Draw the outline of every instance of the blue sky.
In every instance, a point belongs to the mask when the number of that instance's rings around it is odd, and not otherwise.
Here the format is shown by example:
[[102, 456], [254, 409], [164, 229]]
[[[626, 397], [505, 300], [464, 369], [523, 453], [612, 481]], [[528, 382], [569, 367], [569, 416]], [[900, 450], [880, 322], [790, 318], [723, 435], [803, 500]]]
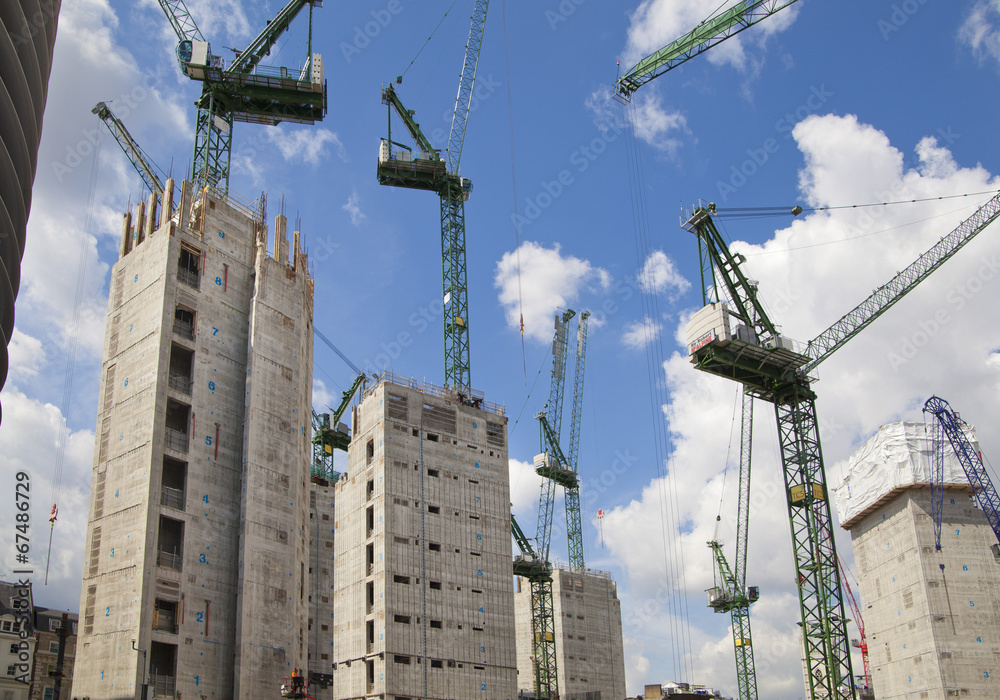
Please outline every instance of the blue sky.
[[[580, 456], [588, 565], [613, 572], [623, 606], [628, 693], [638, 693], [643, 683], [682, 679], [736, 691], [729, 619], [705, 609], [703, 590], [711, 585], [711, 556], [704, 543], [716, 534], [732, 540], [735, 468], [734, 385], [694, 372], [679, 342], [687, 316], [701, 305], [696, 241], [677, 224], [679, 211], [701, 198], [725, 206], [833, 206], [997, 191], [1000, 154], [997, 128], [1000, 1], [801, 2], [640, 89], [630, 117], [608, 96], [618, 70], [691, 28], [718, 5], [694, 0], [494, 2], [490, 9], [461, 170], [476, 186], [466, 207], [473, 384], [508, 409], [514, 511], [531, 534], [539, 485], [529, 466], [538, 448], [537, 414], [548, 396], [548, 348], [556, 306], [592, 310]], [[63, 5], [34, 190], [0, 442], [7, 472], [26, 469], [35, 483], [34, 523], [44, 523], [52, 499], [60, 503], [48, 586], [36, 589], [36, 602], [77, 609], [110, 267], [115, 260], [122, 212], [142, 194], [140, 181], [90, 108], [106, 100], [158, 165], [180, 177], [189, 171], [197, 84], [178, 74], [169, 27], [154, 1], [66, 0]], [[299, 217], [316, 284], [315, 325], [357, 364], [442, 383], [438, 200], [429, 193], [380, 187], [374, 179], [378, 145], [387, 128], [380, 87], [406, 71], [398, 92], [427, 133], [443, 148], [458, 81], [472, 2], [441, 0], [377, 0], [361, 3], [328, 2], [315, 13], [314, 49], [323, 54], [329, 93], [329, 116], [315, 127], [235, 125], [233, 191], [248, 200], [267, 190], [270, 213]], [[885, 422], [920, 419], [920, 406], [932, 393], [943, 396], [972, 423], [987, 426], [1000, 410], [1000, 334], [995, 309], [1000, 253], [994, 228], [979, 237], [910, 296], [821, 367], [818, 408], [829, 479], [836, 484], [851, 453]], [[969, 215], [987, 195], [914, 204], [727, 222], [723, 232], [743, 254], [777, 323], [794, 339], [810, 340]], [[790, 545], [772, 411], [759, 405], [748, 582], [762, 586], [753, 619], [762, 697], [802, 697]], [[281, 4], [251, 0], [192, 1], [188, 5], [218, 54], [245, 44]], [[318, 408], [334, 402], [353, 376], [337, 355], [316, 343], [314, 398]], [[305, 55], [305, 22], [298, 21], [267, 60], [274, 65], [298, 65]], [[642, 177], [630, 179], [623, 119], [640, 143]], [[657, 464], [657, 435], [666, 427], [666, 478]], [[982, 429], [983, 454], [1000, 454], [1000, 440]], [[644, 202], [637, 234], [632, 198]], [[850, 563], [849, 537], [839, 532], [840, 549]], [[49, 534], [36, 525], [33, 552]], [[67, 385], [69, 350], [75, 345], [75, 363]], [[595, 512], [605, 509], [602, 543]], [[65, 429], [63, 470], [55, 470]], [[556, 555], [565, 559], [565, 542], [555, 539]], [[663, 351], [646, 352], [654, 335]]]

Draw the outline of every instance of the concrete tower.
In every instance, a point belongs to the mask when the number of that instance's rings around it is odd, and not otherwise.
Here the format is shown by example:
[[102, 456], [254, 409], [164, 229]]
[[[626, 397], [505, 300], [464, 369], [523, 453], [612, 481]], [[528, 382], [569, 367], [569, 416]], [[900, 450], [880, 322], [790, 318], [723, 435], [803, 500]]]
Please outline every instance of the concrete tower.
[[295, 667], [307, 668], [308, 641], [309, 487], [313, 284], [295, 234], [290, 257], [284, 216], [276, 218], [274, 256], [268, 256], [268, 234], [261, 205], [256, 211], [182, 183], [177, 208], [173, 208], [174, 181], [168, 181], [159, 214], [155, 195], [125, 216], [120, 257], [112, 272], [80, 610], [82, 616], [73, 697], [132, 698], [148, 682], [151, 697], [270, 698], [276, 694], [281, 677]]
[[883, 700], [926, 698], [933, 700], [955, 697], [988, 699], [1000, 697], [1000, 568], [989, 548], [997, 540], [983, 513], [977, 508], [970, 485], [950, 448], [946, 450], [941, 550], [936, 551], [930, 501], [931, 434], [921, 423], [897, 423], [884, 426], [851, 457], [846, 477], [835, 495], [842, 526], [850, 531], [860, 586], [860, 603], [865, 622], [875, 696]]
[[353, 439], [348, 452], [348, 474], [338, 482], [334, 612], [335, 632], [334, 697], [339, 700], [376, 696], [390, 700], [446, 698], [513, 700], [517, 692], [513, 613], [512, 564], [506, 422], [502, 407], [472, 396], [386, 374], [369, 387], [353, 416]]
[[[560, 695], [564, 700], [619, 700], [625, 697], [626, 689], [624, 666], [621, 610], [616, 585], [607, 572], [595, 570], [573, 571], [564, 565], [556, 565], [553, 571], [553, 609], [557, 672]], [[534, 694], [534, 668], [531, 656], [531, 594], [529, 581], [518, 577], [516, 581], [515, 604], [516, 611], [518, 679], [519, 689]]]

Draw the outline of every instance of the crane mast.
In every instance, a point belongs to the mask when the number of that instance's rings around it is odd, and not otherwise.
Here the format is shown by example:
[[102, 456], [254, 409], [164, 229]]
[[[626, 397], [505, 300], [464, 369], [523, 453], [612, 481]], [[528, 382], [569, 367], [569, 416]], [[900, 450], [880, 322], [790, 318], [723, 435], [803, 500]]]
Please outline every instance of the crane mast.
[[[466, 231], [464, 205], [472, 190], [471, 180], [460, 176], [460, 163], [485, 25], [488, 0], [476, 0], [474, 7], [445, 159], [434, 149], [413, 118], [414, 113], [404, 107], [392, 85], [383, 88], [382, 101], [389, 106], [390, 123], [387, 138], [381, 141], [377, 173], [379, 182], [384, 185], [434, 191], [439, 195], [442, 260], [442, 300], [444, 311], [444, 350], [445, 384], [461, 392], [471, 390], [466, 247]], [[411, 158], [412, 149], [391, 139], [391, 116], [394, 111], [400, 117], [420, 152], [419, 158]]]
[[114, 115], [104, 102], [99, 102], [92, 110], [108, 127], [114, 137], [130, 161], [149, 191], [154, 193], [159, 197], [163, 195], [164, 186], [151, 160], [137, 144], [122, 122]]
[[[579, 320], [570, 431], [568, 458], [567, 466], [578, 476], [578, 464], [582, 411], [584, 377], [589, 311], [585, 311], [580, 314]], [[565, 507], [567, 523], [567, 541], [569, 566], [574, 571], [583, 571], [585, 567], [579, 481], [565, 489]]]
[[558, 700], [558, 689], [557, 666], [555, 652], [555, 640], [552, 583], [552, 567], [546, 558], [542, 557], [533, 549], [512, 513], [511, 518], [512, 534], [521, 552], [513, 561], [513, 573], [528, 580], [530, 587], [530, 597], [532, 632], [532, 656], [534, 660], [534, 677], [535, 699], [540, 700]]
[[728, 38], [754, 25], [797, 1], [795, 0], [743, 0], [727, 9], [721, 9], [689, 32], [641, 60], [616, 82], [615, 97], [626, 104], [638, 88], [666, 72], [680, 65]]

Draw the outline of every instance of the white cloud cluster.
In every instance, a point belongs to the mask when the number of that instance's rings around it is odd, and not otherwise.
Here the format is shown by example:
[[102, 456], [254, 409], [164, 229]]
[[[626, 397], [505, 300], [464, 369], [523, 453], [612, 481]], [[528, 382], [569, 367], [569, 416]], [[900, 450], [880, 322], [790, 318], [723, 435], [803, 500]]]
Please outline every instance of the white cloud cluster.
[[[53, 532], [52, 557], [49, 563], [48, 586], [35, 586], [35, 599], [38, 604], [62, 607], [70, 601], [73, 608], [79, 599], [83, 554], [82, 538], [87, 524], [90, 483], [90, 465], [93, 452], [94, 432], [89, 430], [67, 431], [65, 419], [57, 407], [30, 398], [20, 391], [7, 386], [3, 394], [4, 413], [0, 431], [0, 443], [3, 447], [5, 475], [14, 483], [14, 475], [20, 472], [27, 474], [32, 494], [31, 520], [34, 531], [30, 562], [37, 573], [32, 579], [39, 582], [45, 569], [45, 544], [48, 534], [47, 520], [53, 499], [59, 504], [59, 516]], [[7, 507], [0, 516], [0, 525], [8, 532], [14, 532], [16, 510]], [[61, 480], [56, 485], [54, 470], [59, 444], [66, 439]], [[14, 540], [9, 538], [4, 563], [15, 562]]]
[[662, 325], [647, 316], [640, 321], [635, 321], [628, 323], [622, 336], [622, 343], [627, 347], [633, 349], [642, 349], [652, 342], [657, 335], [662, 331]]
[[358, 226], [367, 218], [360, 206], [360, 198], [356, 190], [353, 190], [347, 201], [341, 208], [349, 214], [352, 225]]
[[971, 48], [974, 54], [981, 60], [990, 59], [1000, 64], [1000, 0], [979, 0], [971, 9], [960, 27], [958, 35], [959, 40]]
[[310, 127], [294, 129], [285, 129], [280, 125], [266, 131], [268, 141], [275, 145], [286, 161], [293, 162], [304, 162], [314, 166], [319, 164], [322, 159], [327, 155], [327, 145], [331, 146], [339, 159], [343, 162], [347, 162], [347, 156], [343, 144], [336, 133], [327, 129], [315, 127]]
[[650, 293], [662, 293], [669, 292], [674, 295], [686, 292], [690, 287], [690, 282], [679, 273], [672, 259], [661, 250], [656, 250], [651, 252], [645, 261], [639, 275], [639, 283], [642, 291]]
[[[1000, 285], [1000, 244], [988, 232], [974, 240], [910, 294], [821, 365], [817, 405], [829, 484], [837, 484], [848, 455], [884, 423], [902, 419], [921, 420], [920, 406], [932, 393], [946, 397], [972, 422], [985, 422], [1000, 410], [1000, 327], [981, 321], [995, 316], [992, 306]], [[680, 351], [666, 360], [663, 376], [671, 396], [664, 409], [672, 440], [666, 476], [657, 476], [656, 464], [636, 464], [652, 477], [639, 498], [609, 511], [602, 523], [610, 560], [626, 571], [627, 591], [622, 595], [626, 637], [645, 638], [642, 657], [656, 670], [670, 666], [668, 654], [651, 650], [680, 643], [670, 632], [670, 585], [683, 586], [681, 593], [696, 601], [712, 583], [712, 557], [704, 542], [717, 537], [725, 540], [727, 557], [732, 554], [738, 461], [737, 388], [730, 382], [697, 372]], [[773, 318], [792, 339], [809, 340], [842, 316], [972, 213], [969, 203], [962, 199], [821, 211], [805, 214], [758, 246], [735, 240], [730, 247], [748, 258], [745, 267]], [[963, 167], [932, 137], [916, 143], [912, 167], [882, 132], [852, 116], [810, 116], [792, 132], [806, 162], [799, 176], [803, 198], [814, 207], [930, 198], [999, 189], [1000, 180], [979, 166]], [[773, 408], [757, 402], [747, 583], [761, 586], [762, 598], [753, 608], [757, 656], [767, 660], [769, 673], [758, 673], [763, 697], [797, 697], [802, 691], [797, 628], [798, 614], [782, 475]], [[720, 678], [715, 684], [735, 688], [731, 636], [719, 637], [709, 613], [692, 609], [692, 659], [696, 678]], [[852, 559], [849, 538], [837, 528], [838, 549], [848, 562]], [[984, 453], [1000, 453], [1000, 440], [982, 433]], [[662, 617], [646, 613], [650, 609], [662, 609]]]
[[526, 241], [516, 250], [503, 255], [496, 268], [494, 285], [499, 291], [499, 301], [505, 307], [508, 324], [515, 329], [519, 328], [520, 318], [523, 313], [525, 336], [541, 341], [549, 341], [552, 335], [552, 318], [557, 308], [566, 308], [578, 300], [583, 290], [592, 283], [606, 289], [611, 285], [611, 276], [607, 271], [575, 256], [562, 254], [559, 243], [549, 249], [536, 242]]

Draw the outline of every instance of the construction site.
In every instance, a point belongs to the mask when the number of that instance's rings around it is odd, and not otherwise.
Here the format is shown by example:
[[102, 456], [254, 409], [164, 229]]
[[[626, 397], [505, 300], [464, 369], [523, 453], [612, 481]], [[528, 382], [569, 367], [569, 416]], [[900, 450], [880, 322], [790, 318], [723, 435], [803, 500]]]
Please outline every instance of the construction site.
[[[989, 467], [989, 404], [974, 397], [999, 387], [1000, 344], [982, 340], [984, 360], [953, 386], [912, 381], [903, 406], [870, 377], [932, 380], [932, 348], [958, 337], [966, 304], [985, 304], [997, 249], [975, 248], [989, 275], [969, 251], [1000, 214], [997, 180], [979, 163], [958, 192], [880, 184], [867, 201], [805, 199], [788, 207], [726, 207], [727, 188], [759, 196], [744, 166], [742, 184], [719, 179], [716, 202], [686, 191], [679, 222], [662, 225], [682, 246], [659, 242], [661, 223], [648, 224], [665, 193], [644, 172], [679, 168], [677, 158], [643, 136], [642, 120], [661, 107], [651, 88], [720, 55], [746, 37], [808, 15], [815, 4], [791, 0], [730, 3], [656, 50], [634, 50], [586, 104], [596, 114], [585, 146], [555, 155], [556, 173], [519, 186], [514, 156], [532, 161], [539, 144], [516, 135], [507, 3], [460, 0], [424, 11], [393, 0], [332, 40], [318, 14], [341, 12], [320, 0], [290, 0], [232, 49], [208, 35], [226, 24], [204, 3], [158, 0], [157, 31], [170, 32], [172, 74], [148, 92], [196, 89], [192, 156], [162, 169], [142, 142], [139, 111], [97, 95], [89, 119], [113, 140], [121, 178], [142, 187], [117, 194], [119, 227], [108, 277], [97, 394], [83, 543], [75, 670], [63, 697], [78, 699], [550, 700], [729, 699], [875, 700], [1000, 697], [1000, 500]], [[899, 244], [891, 262], [872, 255], [851, 262], [849, 290], [807, 290], [811, 270], [794, 279], [770, 262], [774, 242], [748, 243], [727, 222], [778, 217], [801, 236], [809, 221], [868, 206], [929, 207], [961, 195], [965, 210], [917, 210], [926, 231]], [[631, 209], [636, 259], [575, 258], [572, 238], [537, 244], [566, 201], [606, 228], [572, 188], [596, 171], [627, 184], [628, 203], [584, 195], [595, 207]], [[321, 213], [325, 194], [305, 193], [257, 154], [276, 148], [314, 181], [325, 177], [313, 156], [328, 147], [346, 169], [355, 140], [364, 144], [368, 213], [360, 211], [357, 184], [341, 209], [357, 231], [333, 229]], [[331, 131], [332, 116], [360, 98], [332, 81], [406, 22], [414, 46], [392, 57], [400, 72], [367, 90], [366, 132]], [[509, 151], [499, 163], [474, 154], [501, 136], [476, 133], [478, 119], [500, 110], [499, 81], [480, 58], [506, 80]], [[951, 176], [961, 168], [924, 139], [912, 170], [898, 166], [900, 180]], [[867, 339], [911, 295], [926, 307], [892, 330], [889, 347]], [[589, 6], [567, 0], [543, 16], [553, 38]], [[790, 155], [771, 136], [747, 152], [756, 172]], [[815, 85], [793, 134], [805, 153], [808, 126], [821, 123]], [[514, 212], [506, 192], [472, 184], [485, 166], [511, 176]], [[383, 238], [361, 228], [381, 209], [405, 212]], [[445, 65], [452, 102], [439, 99], [429, 63]], [[830, 128], [868, 135], [848, 114]], [[846, 240], [874, 235], [863, 225], [849, 224]], [[685, 423], [685, 406], [712, 406]], [[831, 136], [806, 161], [840, 143]], [[822, 177], [798, 174], [803, 191]], [[863, 364], [868, 383], [845, 371]], [[492, 268], [472, 250], [488, 246]], [[419, 237], [419, 254], [398, 242]], [[234, 183], [263, 190], [247, 198]], [[802, 249], [827, 244], [799, 237]]]

